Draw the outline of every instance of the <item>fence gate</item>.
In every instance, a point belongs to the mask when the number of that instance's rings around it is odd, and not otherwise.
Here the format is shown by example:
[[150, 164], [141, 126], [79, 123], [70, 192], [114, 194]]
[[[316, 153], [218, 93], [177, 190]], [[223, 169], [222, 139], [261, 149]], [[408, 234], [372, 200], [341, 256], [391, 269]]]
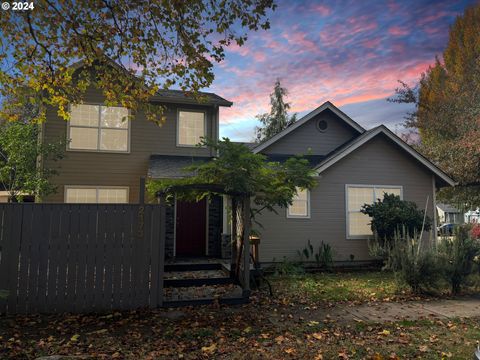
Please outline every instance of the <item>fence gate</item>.
[[162, 305], [165, 231], [165, 209], [163, 205], [61, 204], [0, 204], [0, 301], [0, 313], [75, 312], [107, 311], [114, 309], [129, 309], [148, 306], [155, 307]]

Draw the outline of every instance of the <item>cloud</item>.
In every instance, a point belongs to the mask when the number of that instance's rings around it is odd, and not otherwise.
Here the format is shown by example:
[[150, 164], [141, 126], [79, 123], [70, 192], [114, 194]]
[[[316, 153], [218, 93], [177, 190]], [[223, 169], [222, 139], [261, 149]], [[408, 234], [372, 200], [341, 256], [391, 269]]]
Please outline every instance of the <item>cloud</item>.
[[[363, 109], [359, 114], [360, 122], [377, 123], [391, 118], [401, 119], [398, 113], [406, 109], [384, 102], [398, 85], [397, 80], [415, 83], [446, 45], [449, 26], [471, 1], [389, 0], [386, 5], [373, 0], [362, 2], [351, 0], [342, 0], [332, 3], [312, 1], [294, 2], [280, 1], [278, 9], [271, 17], [271, 30], [251, 33], [245, 46], [229, 48], [226, 63], [215, 67], [216, 78], [211, 90], [235, 103], [230, 109], [221, 109], [221, 123], [226, 132], [244, 139], [253, 134], [253, 128], [256, 124], [255, 115], [270, 111], [269, 96], [276, 78], [280, 78], [282, 83], [289, 91], [288, 101], [292, 103], [292, 112], [304, 113], [311, 110], [327, 100], [344, 107], [356, 104], [352, 109]], [[382, 114], [376, 108], [381, 102]], [[372, 112], [369, 118], [367, 110], [370, 106]], [[361, 104], [369, 105], [364, 109]]]

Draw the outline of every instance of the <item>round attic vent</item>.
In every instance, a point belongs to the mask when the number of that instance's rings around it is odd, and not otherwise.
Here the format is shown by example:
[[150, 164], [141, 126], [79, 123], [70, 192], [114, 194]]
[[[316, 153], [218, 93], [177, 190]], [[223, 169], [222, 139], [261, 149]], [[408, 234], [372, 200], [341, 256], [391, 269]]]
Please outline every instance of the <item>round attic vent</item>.
[[325, 132], [327, 130], [328, 126], [328, 125], [327, 121], [323, 120], [319, 120], [317, 123], [317, 129], [321, 132]]

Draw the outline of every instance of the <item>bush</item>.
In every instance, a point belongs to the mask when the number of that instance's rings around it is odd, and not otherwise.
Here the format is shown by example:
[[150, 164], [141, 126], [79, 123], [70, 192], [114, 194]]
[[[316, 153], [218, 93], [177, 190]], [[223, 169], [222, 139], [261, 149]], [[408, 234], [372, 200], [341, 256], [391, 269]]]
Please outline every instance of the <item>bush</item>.
[[410, 287], [413, 293], [420, 293], [437, 288], [441, 275], [438, 259], [434, 251], [431, 247], [423, 245], [421, 241], [415, 233], [413, 237], [408, 236], [407, 232], [400, 233], [396, 231], [391, 247], [388, 251], [388, 259], [385, 267], [394, 272], [396, 278]]
[[442, 239], [439, 248], [439, 258], [445, 278], [450, 284], [452, 294], [458, 294], [468, 277], [472, 273], [474, 260], [480, 249], [478, 241], [471, 238], [469, 228], [464, 226], [458, 226], [455, 235], [452, 240], [447, 238]]
[[284, 256], [282, 262], [277, 263], [274, 258], [273, 262], [274, 261], [275, 262], [274, 267], [274, 275], [301, 275], [305, 273], [305, 271], [303, 267], [300, 263], [291, 261], [289, 260], [285, 257]]
[[322, 241], [317, 251], [315, 252], [310, 240], [308, 240], [307, 245], [301, 250], [296, 250], [301, 262], [305, 261], [309, 261], [311, 259], [315, 259], [317, 267], [321, 267], [330, 270], [333, 266], [333, 252], [332, 248], [329, 244]]
[[416, 234], [421, 233], [422, 227], [426, 231], [430, 230], [431, 226], [431, 220], [425, 216], [424, 211], [417, 208], [417, 206], [414, 202], [401, 200], [399, 196], [385, 193], [383, 200], [379, 199], [373, 204], [367, 204], [363, 205], [361, 212], [371, 217], [371, 228], [374, 234], [383, 242], [387, 241], [386, 245], [394, 239], [395, 233], [404, 228], [408, 237], [412, 238]]

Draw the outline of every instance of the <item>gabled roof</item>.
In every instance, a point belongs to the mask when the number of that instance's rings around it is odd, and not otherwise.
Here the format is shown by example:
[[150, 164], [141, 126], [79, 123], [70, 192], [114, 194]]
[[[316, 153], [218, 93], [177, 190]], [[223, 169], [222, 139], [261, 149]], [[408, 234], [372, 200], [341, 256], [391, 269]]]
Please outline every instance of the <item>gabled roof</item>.
[[455, 186], [455, 181], [430, 161], [414, 149], [383, 125], [381, 125], [370, 130], [363, 133], [363, 134], [342, 146], [334, 151], [315, 167], [318, 175], [351, 153], [380, 134], [384, 135], [391, 140], [410, 155], [436, 175], [443, 183], [451, 186]]
[[254, 154], [262, 151], [274, 143], [304, 124], [315, 117], [319, 114], [328, 109], [336, 115], [348, 125], [358, 132], [359, 134], [363, 134], [366, 130], [347, 115], [330, 102], [327, 101], [297, 121], [293, 124], [271, 138], [255, 147], [253, 150]]
[[[198, 92], [196, 97], [193, 93], [174, 89], [160, 89], [150, 100], [154, 102], [160, 102], [184, 104], [213, 105], [230, 107], [234, 104], [214, 93], [206, 92]], [[127, 71], [115, 61], [107, 59], [108, 62], [115, 68], [121, 71], [123, 71], [132, 76], [132, 79], [137, 79], [139, 78]], [[79, 69], [85, 66], [85, 62], [82, 60], [71, 65], [72, 68]]]

